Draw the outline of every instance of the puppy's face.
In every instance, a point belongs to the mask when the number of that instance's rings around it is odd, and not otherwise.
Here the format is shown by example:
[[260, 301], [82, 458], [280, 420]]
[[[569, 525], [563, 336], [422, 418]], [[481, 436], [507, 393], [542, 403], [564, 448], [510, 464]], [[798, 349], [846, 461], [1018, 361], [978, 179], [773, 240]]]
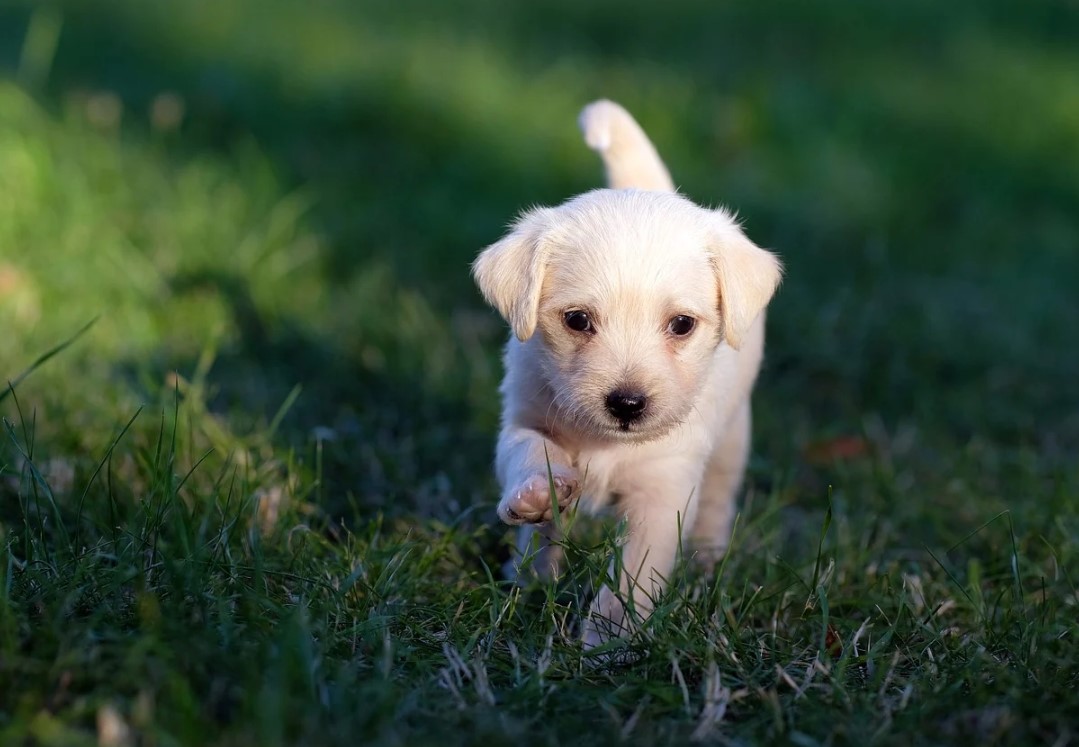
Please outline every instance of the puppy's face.
[[615, 440], [644, 440], [660, 436], [687, 416], [719, 340], [717, 282], [706, 251], [691, 230], [664, 239], [632, 232], [605, 236], [600, 231], [583, 231], [563, 237], [562, 250], [553, 253], [544, 278], [537, 318], [537, 332], [531, 344], [541, 344], [545, 353], [538, 357], [560, 413], [589, 435]]
[[487, 298], [510, 322], [518, 338], [538, 348], [539, 374], [552, 392], [558, 416], [578, 432], [594, 440], [645, 441], [660, 437], [689, 415], [709, 369], [716, 347], [725, 342], [735, 347], [772, 294], [780, 276], [777, 259], [751, 244], [725, 213], [703, 209], [676, 195], [650, 192], [596, 190], [552, 209], [540, 209], [526, 214], [507, 237], [483, 252], [474, 266], [476, 280]]

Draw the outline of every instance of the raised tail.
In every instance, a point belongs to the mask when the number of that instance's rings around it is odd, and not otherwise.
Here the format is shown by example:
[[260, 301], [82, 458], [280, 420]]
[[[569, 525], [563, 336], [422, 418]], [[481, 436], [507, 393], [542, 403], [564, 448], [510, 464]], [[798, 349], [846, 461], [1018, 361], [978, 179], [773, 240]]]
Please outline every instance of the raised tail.
[[618, 104], [608, 100], [598, 100], [585, 107], [579, 117], [579, 125], [588, 146], [600, 154], [604, 163], [609, 187], [615, 189], [633, 188], [654, 191], [674, 191], [674, 185], [668, 171], [651, 142], [640, 126], [628, 112]]

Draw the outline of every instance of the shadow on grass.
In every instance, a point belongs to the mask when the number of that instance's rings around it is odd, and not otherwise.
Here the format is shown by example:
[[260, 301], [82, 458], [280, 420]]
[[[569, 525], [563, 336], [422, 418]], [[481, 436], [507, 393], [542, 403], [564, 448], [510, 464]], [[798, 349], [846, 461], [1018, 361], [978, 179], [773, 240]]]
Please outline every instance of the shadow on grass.
[[[206, 403], [212, 412], [224, 414], [239, 432], [265, 432], [269, 418], [299, 384], [302, 393], [286, 414], [278, 444], [290, 447], [297, 464], [317, 479], [321, 506], [333, 515], [350, 515], [353, 509], [396, 515], [418, 511], [425, 516], [449, 520], [474, 503], [490, 502], [490, 433], [463, 393], [455, 395], [455, 382], [448, 393], [429, 386], [420, 367], [396, 358], [386, 345], [390, 360], [379, 366], [371, 366], [369, 345], [356, 345], [310, 329], [286, 316], [269, 324], [257, 307], [246, 278], [210, 271], [174, 276], [169, 289], [176, 295], [210, 293], [226, 302], [239, 333], [236, 344], [214, 352]], [[158, 359], [151, 363], [136, 360], [124, 365], [135, 376], [165, 381], [171, 371], [197, 371], [200, 362]]]

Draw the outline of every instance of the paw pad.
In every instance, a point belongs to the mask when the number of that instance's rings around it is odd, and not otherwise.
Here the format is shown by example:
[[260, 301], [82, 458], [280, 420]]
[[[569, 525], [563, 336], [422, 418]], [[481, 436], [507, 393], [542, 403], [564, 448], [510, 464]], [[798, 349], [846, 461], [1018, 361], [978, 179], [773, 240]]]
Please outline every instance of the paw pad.
[[[535, 524], [550, 522], [553, 518], [553, 514], [549, 480], [547, 474], [538, 474], [532, 476], [510, 491], [501, 501], [498, 508], [498, 515], [504, 523], [514, 525], [530, 523]], [[553, 476], [556, 502], [560, 510], [566, 508], [576, 497], [579, 487], [579, 481], [573, 476], [557, 474]]]

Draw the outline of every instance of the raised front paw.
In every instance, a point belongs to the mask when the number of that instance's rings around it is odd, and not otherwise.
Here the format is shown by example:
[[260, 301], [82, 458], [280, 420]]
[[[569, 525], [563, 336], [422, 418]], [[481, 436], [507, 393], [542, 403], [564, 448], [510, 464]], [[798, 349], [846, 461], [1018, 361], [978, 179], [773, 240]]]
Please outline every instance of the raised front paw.
[[559, 509], [564, 509], [577, 497], [579, 490], [579, 479], [575, 474], [559, 472], [553, 473], [550, 481], [546, 472], [529, 476], [507, 492], [500, 502], [498, 508], [498, 515], [503, 522], [510, 525], [531, 524], [541, 524], [553, 520], [553, 513], [550, 483], [553, 481], [556, 502]]

